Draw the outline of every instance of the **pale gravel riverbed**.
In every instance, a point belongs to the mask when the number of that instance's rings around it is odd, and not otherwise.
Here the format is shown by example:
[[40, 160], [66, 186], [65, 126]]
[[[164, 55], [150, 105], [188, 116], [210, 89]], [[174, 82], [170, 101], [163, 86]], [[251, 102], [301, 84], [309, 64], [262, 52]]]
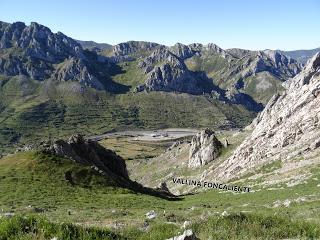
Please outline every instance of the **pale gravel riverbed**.
[[100, 135], [93, 136], [86, 138], [93, 140], [98, 141], [111, 137], [128, 137], [133, 139], [131, 140], [142, 141], [163, 141], [172, 140], [184, 137], [192, 136], [196, 134], [198, 130], [197, 129], [171, 128], [170, 129], [152, 130], [143, 130], [125, 131], [108, 133]]

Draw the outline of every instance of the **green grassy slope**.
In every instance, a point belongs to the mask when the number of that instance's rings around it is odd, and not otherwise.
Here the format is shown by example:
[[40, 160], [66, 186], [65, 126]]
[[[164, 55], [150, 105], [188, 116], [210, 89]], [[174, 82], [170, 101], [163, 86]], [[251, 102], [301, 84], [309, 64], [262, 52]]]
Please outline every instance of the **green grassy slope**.
[[[120, 229], [113, 231], [117, 234], [130, 239], [164, 239], [177, 234], [184, 221], [189, 220], [193, 223], [191, 227], [201, 239], [208, 239], [211, 235], [215, 239], [224, 239], [228, 238], [242, 239], [246, 236], [251, 239], [260, 237], [272, 239], [302, 237], [315, 238], [320, 237], [319, 220], [319, 198], [314, 198], [318, 188], [317, 181], [311, 181], [289, 188], [279, 188], [271, 190], [263, 189], [256, 189], [251, 193], [236, 194], [228, 192], [219, 192], [215, 190], [210, 190], [198, 194], [186, 196], [180, 201], [170, 201], [155, 197], [136, 193], [128, 190], [116, 187], [112, 183], [91, 171], [86, 167], [75, 164], [68, 160], [32, 152], [25, 152], [0, 159], [0, 188], [5, 194], [0, 194], [0, 207], [5, 212], [13, 212], [18, 215], [27, 216], [31, 214], [46, 218], [58, 224], [51, 225], [38, 220], [30, 221], [44, 231], [30, 233], [29, 228], [21, 229], [21, 226], [29, 226], [30, 222], [22, 224], [23, 219], [16, 218], [12, 220], [0, 219], [0, 232], [6, 232], [16, 228], [15, 234], [21, 234], [25, 237], [17, 237], [12, 239], [34, 239], [32, 234], [39, 234], [39, 239], [45, 239], [42, 234], [46, 233], [51, 237], [69, 233], [71, 237], [66, 239], [77, 239], [71, 235], [83, 231], [78, 227], [67, 227], [59, 222], [67, 222], [88, 226], [110, 227], [117, 223]], [[109, 234], [109, 231], [95, 230], [91, 229], [83, 239], [103, 239], [100, 234]], [[71, 170], [78, 179], [77, 183], [73, 186], [64, 179], [65, 172]], [[292, 204], [287, 207], [273, 207], [275, 201], [284, 201], [288, 199], [292, 200]], [[155, 210], [158, 215], [155, 220], [146, 220], [145, 215], [149, 210]], [[304, 195], [308, 201], [300, 202], [294, 202], [293, 200]], [[150, 225], [146, 232], [139, 230], [146, 222]], [[225, 217], [220, 217], [224, 210], [232, 215]], [[101, 237], [93, 238], [94, 234]], [[309, 221], [303, 223], [303, 219]], [[167, 225], [168, 221], [173, 223]]]
[[266, 105], [267, 103], [274, 94], [282, 92], [284, 89], [281, 84], [282, 84], [282, 81], [267, 72], [262, 72], [252, 76], [248, 77], [245, 81], [244, 91], [248, 94], [253, 97], [253, 99]]
[[195, 56], [190, 58], [185, 61], [188, 68], [194, 71], [205, 71], [215, 84], [224, 89], [232, 87], [237, 84], [240, 78], [242, 82], [241, 91], [249, 95], [257, 102], [262, 103], [265, 105], [272, 96], [278, 92], [282, 91], [283, 87], [281, 85], [283, 81], [266, 71], [255, 74], [248, 77], [244, 78], [239, 74], [234, 73], [243, 63], [244, 65], [242, 58], [241, 60], [229, 62], [225, 59], [218, 55], [204, 55], [202, 56]]

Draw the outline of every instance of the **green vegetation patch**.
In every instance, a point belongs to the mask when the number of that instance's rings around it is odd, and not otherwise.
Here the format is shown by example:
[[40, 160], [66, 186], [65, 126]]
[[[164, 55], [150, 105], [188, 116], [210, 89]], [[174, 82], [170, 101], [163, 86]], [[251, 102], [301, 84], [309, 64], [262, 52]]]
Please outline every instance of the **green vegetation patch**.
[[315, 224], [308, 223], [301, 221], [293, 221], [290, 219], [276, 216], [264, 215], [258, 215], [240, 213], [234, 214], [224, 217], [212, 217], [205, 221], [194, 224], [192, 227], [200, 239], [273, 239], [285, 239], [289, 238], [312, 239], [320, 237], [320, 226]]
[[31, 240], [35, 239], [42, 240], [50, 239], [77, 240], [94, 240], [103, 239], [107, 240], [120, 239], [126, 239], [106, 229], [91, 228], [87, 228], [66, 223], [59, 224], [57, 223], [52, 223], [43, 218], [34, 216], [16, 216], [12, 218], [6, 218], [0, 219], [0, 240]]

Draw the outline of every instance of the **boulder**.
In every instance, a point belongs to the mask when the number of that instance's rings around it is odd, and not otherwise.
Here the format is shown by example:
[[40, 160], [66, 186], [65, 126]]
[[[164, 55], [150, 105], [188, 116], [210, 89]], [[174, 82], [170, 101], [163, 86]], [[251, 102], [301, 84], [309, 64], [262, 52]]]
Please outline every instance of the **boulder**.
[[151, 212], [150, 210], [147, 214], [146, 212], [146, 218], [149, 219], [153, 219], [157, 217], [157, 213], [153, 210]]
[[10, 218], [16, 215], [14, 214], [16, 213], [10, 212], [6, 212], [8, 213], [4, 213], [3, 216], [9, 218]]
[[195, 235], [191, 229], [186, 229], [188, 230], [185, 230], [183, 234], [178, 236], [175, 236], [171, 238], [167, 239], [168, 240], [196, 240], [198, 239]]
[[202, 166], [216, 159], [220, 154], [223, 147], [223, 145], [216, 137], [214, 131], [213, 131], [209, 129], [206, 129], [199, 132], [193, 137], [189, 153], [189, 158], [188, 167], [197, 167]]

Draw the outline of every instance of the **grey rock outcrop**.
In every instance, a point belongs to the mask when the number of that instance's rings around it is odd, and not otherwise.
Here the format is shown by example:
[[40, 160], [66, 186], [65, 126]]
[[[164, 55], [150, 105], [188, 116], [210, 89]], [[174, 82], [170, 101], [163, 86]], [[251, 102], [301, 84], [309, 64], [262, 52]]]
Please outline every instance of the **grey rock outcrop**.
[[263, 104], [259, 103], [256, 102], [250, 95], [240, 92], [238, 89], [234, 88], [228, 88], [224, 93], [225, 101], [232, 104], [240, 104], [244, 106], [248, 109], [258, 112], [263, 110]]
[[206, 164], [215, 160], [220, 154], [222, 147], [223, 149], [223, 145], [216, 137], [214, 131], [213, 131], [209, 129], [205, 129], [205, 130], [199, 132], [194, 136], [192, 140], [191, 145], [189, 152], [189, 158], [188, 167], [197, 167], [202, 166]]
[[[146, 57], [142, 58], [138, 65], [146, 76], [144, 84], [139, 85], [135, 88], [135, 92], [150, 91], [183, 92], [197, 95], [207, 93], [217, 95], [217, 99], [224, 101], [230, 104], [239, 104], [244, 106], [249, 110], [257, 112], [263, 110], [263, 104], [257, 101], [244, 91], [246, 84], [245, 79], [260, 73], [268, 73], [270, 78], [277, 78], [282, 81], [294, 76], [301, 70], [301, 66], [295, 61], [276, 51], [267, 50], [263, 51], [253, 51], [238, 49], [225, 50], [212, 43], [206, 45], [198, 44], [185, 45], [178, 43], [171, 47], [159, 45]], [[221, 78], [223, 88], [215, 84], [217, 79], [209, 78], [209, 71], [199, 71], [199, 68], [208, 68], [206, 61], [211, 61], [219, 63], [219, 67], [214, 74]], [[196, 70], [191, 71], [187, 65], [187, 60], [190, 60], [189, 64], [197, 66]], [[269, 88], [273, 84], [266, 80]], [[204, 66], [199, 66], [199, 62], [204, 64]], [[216, 67], [208, 67], [215, 69]]]
[[239, 74], [244, 77], [248, 77], [261, 72], [266, 71], [284, 80], [288, 78], [293, 77], [300, 72], [302, 68], [302, 64], [278, 51], [271, 50], [257, 51], [253, 51], [241, 49], [231, 49], [225, 50], [213, 43], [210, 43], [206, 45], [196, 44], [185, 45], [178, 43], [168, 49], [182, 60], [196, 56], [198, 56], [205, 61], [206, 58], [213, 56], [220, 57], [228, 61], [228, 67], [225, 74], [227, 74], [229, 78]]
[[276, 160], [284, 161], [304, 156], [309, 153], [315, 154], [320, 151], [318, 142], [320, 137], [320, 52], [310, 60], [302, 72], [294, 78], [290, 80], [284, 85], [286, 89], [282, 94], [275, 95], [269, 102], [265, 108], [252, 124], [253, 132], [236, 150], [232, 156], [220, 166], [211, 172], [212, 176], [216, 176], [220, 179], [229, 179], [238, 176], [251, 169]]
[[210, 43], [206, 45], [204, 45], [197, 43], [186, 45], [179, 43], [178, 43], [173, 46], [169, 48], [170, 51], [180, 58], [184, 60], [191, 57], [196, 56], [200, 56], [208, 54], [213, 55], [219, 55], [223, 58], [228, 59], [226, 60], [231, 60], [232, 56], [226, 51], [215, 44], [214, 43]]
[[69, 141], [59, 140], [55, 141], [52, 145], [45, 147], [44, 151], [64, 157], [68, 158], [78, 163], [89, 165], [95, 167], [107, 175], [113, 177], [121, 177], [127, 179], [129, 178], [128, 175], [125, 162], [122, 158], [112, 151], [104, 148], [96, 142], [84, 139], [81, 135], [73, 135], [67, 140]]
[[36, 65], [32, 64], [34, 63], [34, 59], [32, 57], [28, 56], [24, 53], [23, 54], [22, 52], [20, 56], [10, 53], [6, 57], [2, 58], [0, 54], [0, 73], [9, 76], [14, 76], [19, 75], [28, 76], [34, 79], [41, 80], [45, 80], [43, 79], [49, 78], [52, 71], [52, 67], [48, 64], [42, 60], [37, 61]]
[[202, 48], [203, 50], [203, 45], [201, 44], [196, 43], [188, 45], [185, 45], [180, 43], [176, 43], [175, 45], [170, 48], [170, 51], [181, 59], [183, 59], [183, 60], [191, 57], [195, 55], [200, 55]]

